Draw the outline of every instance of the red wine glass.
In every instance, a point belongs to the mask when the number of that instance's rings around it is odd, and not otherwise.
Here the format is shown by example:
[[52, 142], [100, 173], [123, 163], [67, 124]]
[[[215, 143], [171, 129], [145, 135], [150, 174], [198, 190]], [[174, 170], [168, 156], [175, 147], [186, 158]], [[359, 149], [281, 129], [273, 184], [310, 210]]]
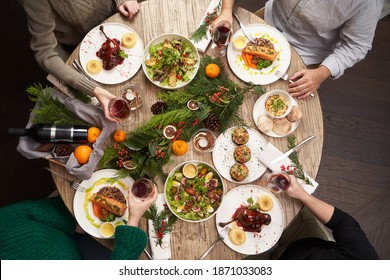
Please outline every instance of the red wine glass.
[[134, 200], [139, 201], [141, 201], [153, 195], [153, 192], [155, 187], [154, 183], [150, 180], [146, 178], [140, 178], [135, 181], [132, 186], [131, 189], [132, 195], [133, 193]]
[[287, 190], [289, 187], [291, 183], [291, 177], [290, 179], [288, 172], [278, 171], [276, 172], [270, 173], [265, 175], [266, 177], [266, 187], [271, 191], [275, 193], [280, 193]]
[[228, 46], [230, 38], [231, 32], [231, 23], [225, 20], [222, 20], [215, 25], [213, 29], [212, 35], [212, 39], [214, 44], [212, 50], [213, 55], [217, 57], [225, 56], [226, 54], [227, 44]]
[[131, 125], [134, 121], [134, 114], [131, 110], [129, 104], [126, 99], [122, 98], [112, 98], [108, 104], [108, 108], [110, 116], [111, 117], [116, 120], [123, 126], [127, 126]]

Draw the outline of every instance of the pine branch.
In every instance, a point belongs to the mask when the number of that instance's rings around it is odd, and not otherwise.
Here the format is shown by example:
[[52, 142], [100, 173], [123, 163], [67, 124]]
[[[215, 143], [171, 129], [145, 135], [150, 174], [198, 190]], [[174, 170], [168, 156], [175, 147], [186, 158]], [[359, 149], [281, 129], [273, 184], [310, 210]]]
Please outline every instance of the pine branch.
[[70, 111], [55, 97], [54, 93], [54, 89], [50, 87], [43, 88], [41, 84], [34, 84], [33, 86], [29, 86], [26, 91], [29, 95], [29, 100], [39, 103], [39, 108], [31, 110], [34, 115], [33, 123], [39, 123], [55, 125], [76, 125], [91, 126], [87, 123], [78, 118], [75, 114]]
[[[292, 167], [295, 168], [292, 170], [295, 176], [300, 179], [304, 180], [306, 184], [311, 185], [312, 185], [311, 181], [307, 178], [303, 170], [303, 166], [301, 164], [299, 160], [298, 153], [295, 151], [291, 153], [289, 157], [292, 163]], [[296, 139], [295, 135], [291, 135], [287, 137], [288, 144], [288, 148], [291, 149], [295, 147], [296, 145]], [[289, 170], [287, 169], [287, 171], [291, 171]]]

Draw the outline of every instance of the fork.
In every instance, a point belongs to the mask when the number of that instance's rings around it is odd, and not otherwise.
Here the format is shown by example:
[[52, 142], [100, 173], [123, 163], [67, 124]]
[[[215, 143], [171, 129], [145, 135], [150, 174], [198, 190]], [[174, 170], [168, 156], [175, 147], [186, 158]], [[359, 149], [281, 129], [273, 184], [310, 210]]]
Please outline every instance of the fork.
[[218, 239], [212, 243], [210, 247], [197, 259], [199, 260], [203, 260], [214, 247], [218, 242], [225, 239], [230, 231], [230, 228], [228, 227], [224, 227], [226, 228], [223, 228], [219, 235]]
[[[289, 78], [288, 74], [286, 73], [284, 73], [278, 70], [276, 70], [275, 75], [279, 78], [289, 82], [289, 83], [293, 83], [294, 82], [290, 79]], [[314, 94], [312, 93], [309, 94], [311, 95], [309, 96], [314, 97]]]
[[69, 182], [71, 186], [71, 187], [77, 191], [84, 192], [86, 188], [79, 183], [77, 181], [71, 180], [65, 177], [58, 173], [47, 167], [45, 167], [46, 170], [59, 177]]
[[72, 65], [77, 71], [83, 75], [88, 79], [92, 81], [93, 81], [93, 79], [89, 77], [90, 76], [86, 73], [77, 59], [74, 59], [72, 63]]

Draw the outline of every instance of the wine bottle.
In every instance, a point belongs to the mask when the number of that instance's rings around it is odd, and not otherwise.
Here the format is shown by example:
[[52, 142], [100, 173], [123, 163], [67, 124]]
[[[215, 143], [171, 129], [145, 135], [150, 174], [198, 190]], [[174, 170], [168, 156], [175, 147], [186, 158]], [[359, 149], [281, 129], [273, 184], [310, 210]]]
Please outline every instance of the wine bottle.
[[44, 124], [36, 124], [28, 128], [9, 128], [7, 132], [11, 135], [22, 136], [28, 136], [34, 139], [39, 142], [72, 142], [83, 143], [87, 142], [88, 136], [88, 127], [84, 126], [56, 126]]

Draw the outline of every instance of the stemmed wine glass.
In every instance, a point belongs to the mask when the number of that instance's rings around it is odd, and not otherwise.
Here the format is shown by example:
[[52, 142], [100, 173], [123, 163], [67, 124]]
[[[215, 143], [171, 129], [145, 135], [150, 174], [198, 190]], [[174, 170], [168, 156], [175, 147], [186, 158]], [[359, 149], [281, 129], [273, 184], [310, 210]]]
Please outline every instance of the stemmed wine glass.
[[126, 99], [122, 98], [114, 98], [112, 99], [111, 99], [108, 105], [109, 114], [113, 119], [117, 120], [120, 125], [124, 126], [128, 126], [134, 123], [135, 118], [134, 116], [134, 112], [132, 112], [128, 102]]
[[217, 57], [225, 56], [226, 54], [226, 49], [229, 42], [231, 31], [231, 23], [225, 20], [223, 20], [219, 22], [214, 27], [212, 33], [212, 39], [214, 44], [212, 50], [213, 55]]

